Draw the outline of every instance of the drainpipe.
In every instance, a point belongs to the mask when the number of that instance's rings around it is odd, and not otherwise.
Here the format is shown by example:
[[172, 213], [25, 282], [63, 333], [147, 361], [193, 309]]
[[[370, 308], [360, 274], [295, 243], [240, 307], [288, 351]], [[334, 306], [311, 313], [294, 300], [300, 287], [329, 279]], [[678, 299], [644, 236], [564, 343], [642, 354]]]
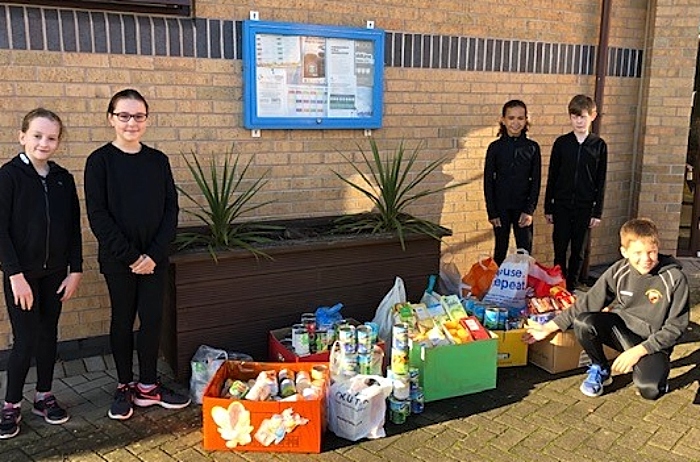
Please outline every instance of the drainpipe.
[[597, 51], [595, 74], [596, 77], [594, 99], [596, 103], [598, 116], [592, 125], [592, 131], [598, 135], [600, 132], [600, 125], [603, 113], [603, 108], [605, 79], [608, 68], [609, 31], [610, 15], [612, 0], [602, 0], [599, 39]]
[[[603, 107], [605, 80], [608, 68], [609, 31], [610, 15], [612, 0], [602, 0], [599, 37], [597, 52], [595, 72], [596, 77], [594, 98], [597, 109], [597, 116], [592, 125], [592, 132], [600, 135], [600, 126], [603, 114]], [[590, 260], [591, 240], [591, 233], [589, 233], [586, 245], [585, 256], [579, 277], [579, 280], [587, 281], [588, 277]]]

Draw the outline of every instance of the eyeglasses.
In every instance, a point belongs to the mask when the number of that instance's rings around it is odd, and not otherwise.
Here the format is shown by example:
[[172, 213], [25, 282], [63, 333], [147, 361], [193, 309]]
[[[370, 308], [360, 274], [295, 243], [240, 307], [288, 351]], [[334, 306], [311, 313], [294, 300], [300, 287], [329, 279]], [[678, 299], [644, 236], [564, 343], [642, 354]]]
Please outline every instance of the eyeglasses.
[[136, 122], [144, 122], [148, 118], [148, 114], [143, 113], [131, 114], [127, 112], [123, 112], [115, 113], [113, 111], [112, 115], [117, 116], [118, 120], [125, 123], [129, 122], [132, 117]]

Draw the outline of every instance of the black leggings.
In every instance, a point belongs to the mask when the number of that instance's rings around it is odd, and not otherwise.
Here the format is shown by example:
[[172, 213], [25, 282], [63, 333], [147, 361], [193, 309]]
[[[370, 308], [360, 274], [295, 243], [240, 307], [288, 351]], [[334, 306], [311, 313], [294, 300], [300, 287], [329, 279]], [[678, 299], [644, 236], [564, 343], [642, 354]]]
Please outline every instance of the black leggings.
[[[590, 225], [591, 213], [589, 209], [571, 209], [564, 207], [556, 207], [553, 216], [553, 230], [554, 264], [560, 266], [566, 277], [568, 290], [573, 291], [579, 280], [585, 256], [586, 245], [590, 231]], [[567, 262], [567, 251], [570, 245], [570, 254]]]
[[521, 212], [518, 210], [508, 210], [499, 213], [501, 227], [493, 227], [495, 240], [494, 261], [500, 266], [506, 257], [509, 245], [510, 234], [512, 227], [517, 249], [525, 249], [528, 253], [532, 253], [533, 233], [533, 224], [526, 227], [520, 227], [518, 224]]
[[150, 275], [138, 275], [130, 273], [104, 274], [108, 288], [111, 304], [110, 343], [116, 367], [119, 384], [126, 384], [133, 381], [133, 352], [134, 346], [133, 333], [135, 318], [138, 313], [140, 325], [137, 335], [137, 351], [139, 366], [139, 381], [144, 384], [154, 384], [157, 379], [157, 363], [161, 332], [164, 290], [167, 271], [158, 271]]
[[[585, 312], [577, 316], [573, 324], [575, 335], [593, 363], [609, 370], [609, 363], [604, 353], [603, 345], [606, 345], [618, 351], [625, 351], [641, 343], [645, 339], [630, 330], [618, 314], [607, 312]], [[666, 390], [668, 376], [670, 372], [670, 351], [662, 351], [643, 356], [633, 368], [633, 381], [644, 399], [654, 400], [660, 397]]]
[[15, 404], [21, 402], [23, 389], [32, 358], [36, 359], [37, 382], [36, 391], [41, 392], [51, 391], [57, 350], [57, 328], [62, 306], [60, 299], [62, 295], [55, 293], [66, 276], [66, 271], [61, 271], [39, 277], [25, 277], [32, 290], [34, 301], [31, 310], [24, 310], [14, 303], [14, 298], [9, 278], [6, 274], [3, 278], [5, 299], [13, 334], [13, 344], [8, 363], [7, 378], [6, 401]]

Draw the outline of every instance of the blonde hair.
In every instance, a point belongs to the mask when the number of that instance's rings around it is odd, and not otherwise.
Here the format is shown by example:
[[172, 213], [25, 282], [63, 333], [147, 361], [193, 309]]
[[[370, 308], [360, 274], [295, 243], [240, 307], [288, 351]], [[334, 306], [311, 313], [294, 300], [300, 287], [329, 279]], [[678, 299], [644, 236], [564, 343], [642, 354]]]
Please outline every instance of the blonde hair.
[[620, 234], [621, 246], [627, 248], [633, 240], [642, 240], [659, 246], [659, 235], [658, 228], [652, 220], [647, 218], [636, 218], [628, 221], [621, 227]]

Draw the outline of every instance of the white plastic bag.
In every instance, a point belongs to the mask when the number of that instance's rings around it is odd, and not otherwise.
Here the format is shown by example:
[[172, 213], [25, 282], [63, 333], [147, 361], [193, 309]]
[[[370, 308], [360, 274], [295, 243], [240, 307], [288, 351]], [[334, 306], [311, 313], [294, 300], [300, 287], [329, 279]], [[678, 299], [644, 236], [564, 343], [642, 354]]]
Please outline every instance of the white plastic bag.
[[445, 253], [441, 260], [440, 265], [438, 289], [442, 295], [446, 295], [455, 294], [461, 297], [462, 295], [462, 276], [459, 269], [454, 261], [454, 255], [450, 253]]
[[380, 303], [376, 311], [372, 322], [376, 323], [378, 327], [378, 337], [386, 342], [390, 341], [393, 325], [393, 308], [396, 303], [406, 303], [406, 294], [403, 280], [398, 275], [392, 288], [385, 296]]
[[339, 437], [353, 441], [357, 441], [364, 438], [374, 439], [386, 436], [384, 428], [386, 408], [386, 400], [392, 390], [392, 380], [378, 375], [357, 375], [345, 381], [334, 382], [330, 387], [328, 395], [328, 428]]
[[525, 249], [518, 249], [515, 253], [509, 254], [500, 266], [488, 292], [484, 297], [483, 302], [493, 304], [502, 307], [523, 308], [527, 305], [528, 277], [531, 256]]
[[204, 392], [209, 381], [214, 375], [218, 369], [228, 358], [228, 353], [224, 350], [214, 348], [201, 344], [193, 356], [191, 362], [190, 394], [193, 402], [201, 405]]

